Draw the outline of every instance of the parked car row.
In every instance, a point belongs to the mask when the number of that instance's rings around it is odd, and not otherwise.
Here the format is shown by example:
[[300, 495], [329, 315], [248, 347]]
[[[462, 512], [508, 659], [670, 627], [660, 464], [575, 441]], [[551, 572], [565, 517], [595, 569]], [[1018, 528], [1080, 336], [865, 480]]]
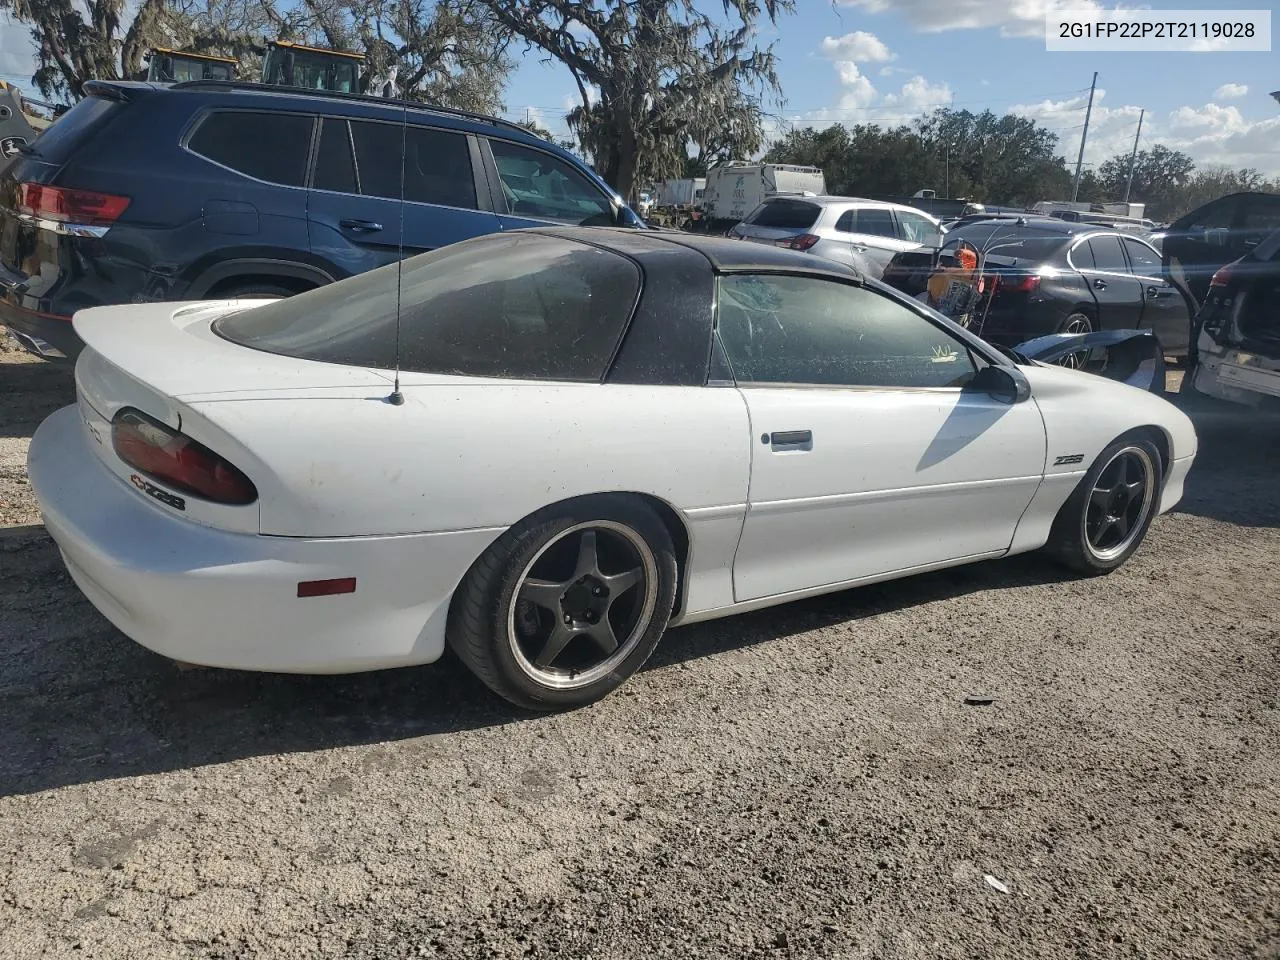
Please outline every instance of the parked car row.
[[170, 84], [91, 82], [85, 98], [0, 172], [0, 320], [30, 349], [48, 356], [74, 356], [81, 347], [69, 320], [76, 310], [106, 304], [243, 296], [286, 296], [464, 239], [523, 227], [551, 224], [644, 226], [593, 171], [569, 153], [505, 121], [441, 108], [401, 104], [378, 98], [213, 81]]

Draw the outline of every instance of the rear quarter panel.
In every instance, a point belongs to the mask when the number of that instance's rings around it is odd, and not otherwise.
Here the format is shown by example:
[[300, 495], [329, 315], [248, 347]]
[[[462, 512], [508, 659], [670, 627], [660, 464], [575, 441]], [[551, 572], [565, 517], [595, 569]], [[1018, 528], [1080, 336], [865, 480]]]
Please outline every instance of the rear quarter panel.
[[192, 409], [243, 449], [224, 453], [251, 476], [260, 493], [261, 533], [310, 537], [400, 534], [508, 526], [548, 504], [596, 492], [629, 491], [654, 496], [683, 512], [710, 516], [740, 512], [746, 497], [752, 449], [749, 420], [740, 394], [731, 388], [494, 383], [470, 385], [455, 382], [428, 386], [405, 384], [403, 407], [386, 403], [384, 391], [346, 391], [326, 399], [264, 398], [192, 402]]

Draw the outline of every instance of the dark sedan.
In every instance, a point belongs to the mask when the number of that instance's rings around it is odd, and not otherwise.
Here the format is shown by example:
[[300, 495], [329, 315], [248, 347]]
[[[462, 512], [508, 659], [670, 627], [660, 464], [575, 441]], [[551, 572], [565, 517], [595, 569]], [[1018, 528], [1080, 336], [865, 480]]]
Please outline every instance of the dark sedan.
[[984, 295], [969, 320], [976, 333], [990, 341], [1011, 345], [1048, 334], [1115, 329], [1151, 329], [1169, 355], [1185, 355], [1189, 346], [1191, 315], [1186, 296], [1163, 276], [1161, 256], [1147, 240], [1126, 232], [1048, 218], [1025, 217], [1014, 220], [1003, 218], [968, 223], [948, 232], [940, 250], [914, 250], [896, 256], [885, 270], [883, 281], [910, 295], [921, 295], [934, 268], [950, 265], [961, 241], [967, 241], [980, 253]]

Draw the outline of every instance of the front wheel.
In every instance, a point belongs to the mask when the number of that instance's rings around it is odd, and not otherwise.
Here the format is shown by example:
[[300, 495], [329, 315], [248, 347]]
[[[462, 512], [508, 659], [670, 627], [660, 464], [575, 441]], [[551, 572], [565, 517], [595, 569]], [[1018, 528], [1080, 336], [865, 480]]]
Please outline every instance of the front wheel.
[[1115, 441], [1100, 454], [1057, 516], [1046, 549], [1061, 562], [1080, 573], [1091, 575], [1105, 574], [1121, 566], [1137, 549], [1144, 539], [1157, 510], [1163, 479], [1160, 454], [1154, 443], [1142, 436], [1128, 436]]
[[510, 529], [477, 560], [460, 587], [451, 608], [447, 634], [451, 648], [482, 682], [508, 701], [530, 710], [570, 709], [593, 702], [613, 691], [642, 666], [658, 643], [673, 609], [677, 577], [675, 553], [669, 531], [651, 508], [634, 498], [606, 495], [574, 501], [538, 512]]

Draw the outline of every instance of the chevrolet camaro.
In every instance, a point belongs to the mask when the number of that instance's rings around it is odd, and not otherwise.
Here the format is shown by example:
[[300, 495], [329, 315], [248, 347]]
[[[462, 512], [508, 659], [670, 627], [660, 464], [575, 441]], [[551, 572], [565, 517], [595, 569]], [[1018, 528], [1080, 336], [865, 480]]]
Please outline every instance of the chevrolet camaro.
[[1189, 419], [1159, 396], [1097, 376], [1036, 362], [992, 346], [915, 301], [842, 265], [782, 249], [683, 234], [547, 227], [469, 240], [284, 300], [163, 303], [85, 309], [73, 321], [86, 346], [76, 365], [77, 402], [43, 422], [30, 444], [29, 474], [47, 526], [79, 588], [114, 625], [142, 645], [180, 662], [263, 671], [330, 673], [429, 663], [450, 647], [487, 686], [517, 704], [542, 710], [577, 706], [605, 696], [643, 665], [667, 628], [938, 568], [1043, 549], [1083, 575], [1113, 571], [1139, 547], [1154, 517], [1177, 503], [1198, 442]]

